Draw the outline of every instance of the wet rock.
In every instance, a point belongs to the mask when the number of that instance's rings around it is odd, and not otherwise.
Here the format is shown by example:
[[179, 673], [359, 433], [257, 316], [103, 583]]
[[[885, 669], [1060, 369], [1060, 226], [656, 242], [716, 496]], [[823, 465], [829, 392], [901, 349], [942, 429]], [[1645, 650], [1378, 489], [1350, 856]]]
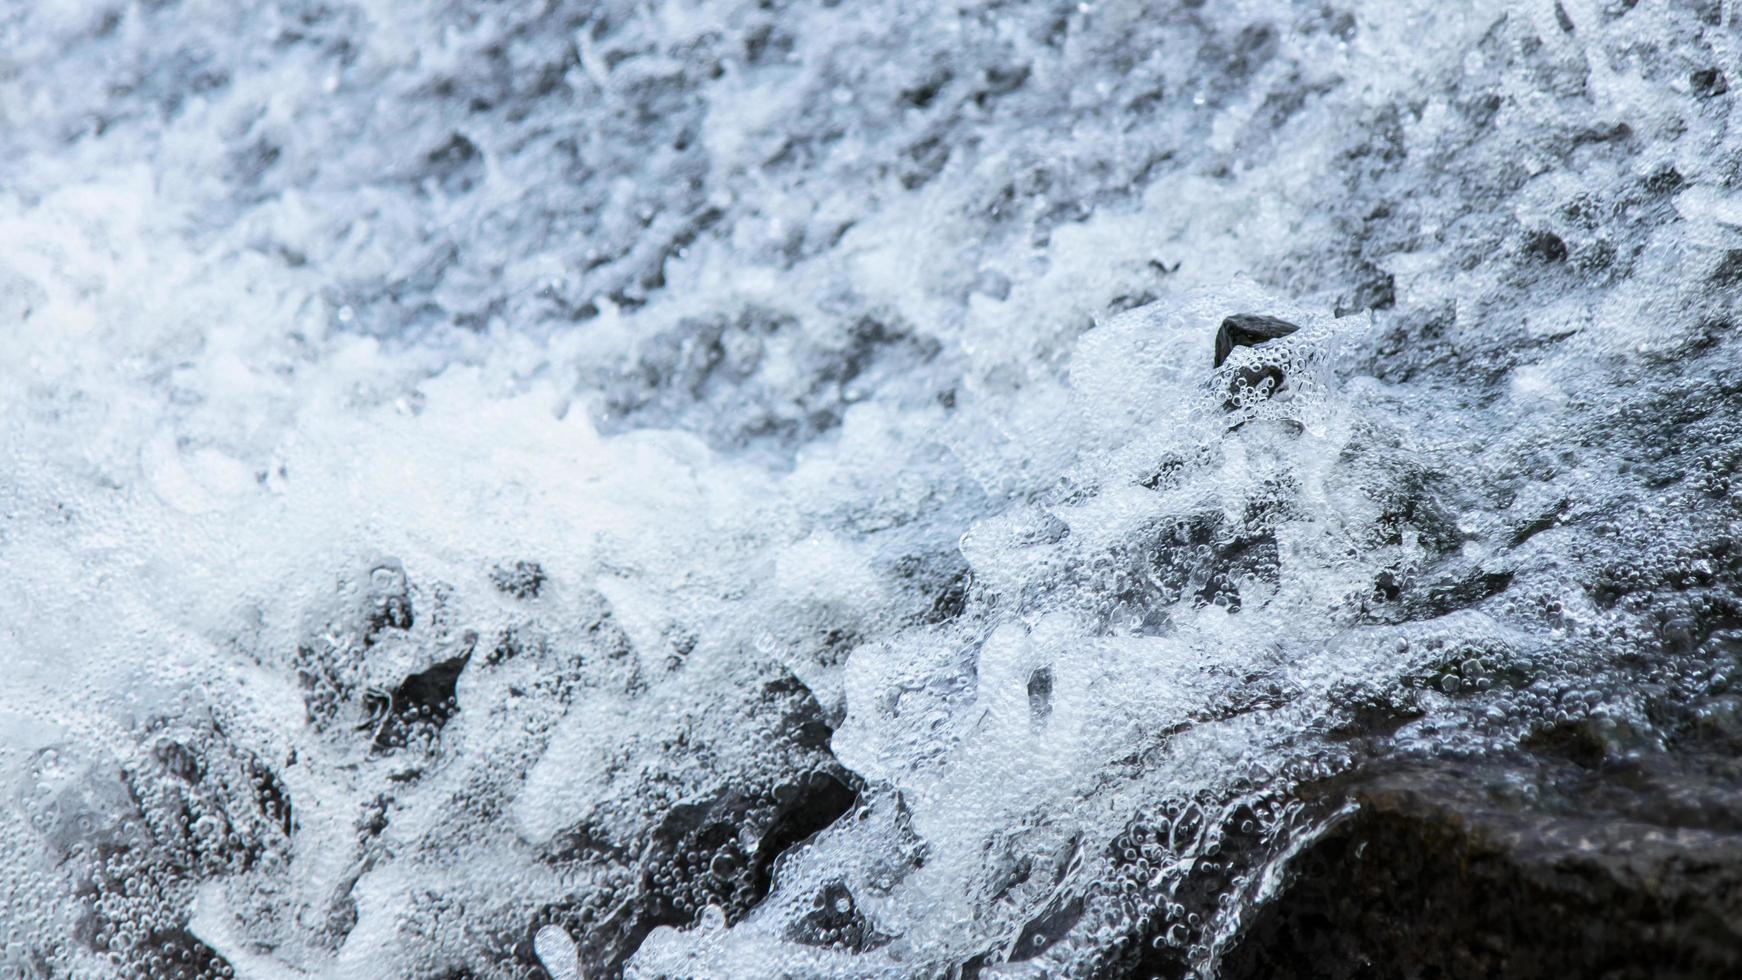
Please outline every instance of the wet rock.
[[1570, 35], [1575, 33], [1575, 27], [1564, 7], [1558, 0], [1554, 5], [1554, 9], [1557, 25], [1563, 32]]
[[642, 340], [632, 361], [598, 374], [597, 380], [605, 394], [602, 428], [613, 433], [637, 426], [692, 428], [720, 450], [754, 447], [783, 453], [839, 425], [845, 410], [868, 390], [893, 380], [918, 380], [915, 369], [938, 356], [942, 346], [893, 317], [868, 315], [822, 324], [805, 323], [786, 311], [757, 306], [733, 314], [690, 317]]
[[[821, 772], [773, 787], [729, 791], [716, 799], [672, 808], [637, 855], [619, 852], [599, 839], [589, 841], [583, 827], [562, 836], [565, 860], [632, 862], [642, 870], [626, 891], [612, 893], [612, 907], [596, 901], [541, 920], [562, 923], [578, 938], [580, 958], [585, 976], [614, 976], [656, 926], [690, 927], [710, 905], [724, 909], [728, 922], [736, 922], [767, 895], [777, 858], [846, 814], [858, 797], [844, 772]], [[864, 942], [873, 934], [860, 920], [849, 915], [847, 925], [820, 929], [817, 942]]]
[[1414, 978], [1711, 977], [1735, 975], [1742, 965], [1742, 830], [1733, 808], [1727, 822], [1692, 821], [1656, 802], [1666, 787], [1691, 784], [1735, 802], [1733, 773], [1683, 768], [1628, 795], [1602, 780], [1578, 780], [1559, 769], [1437, 762], [1362, 777], [1324, 795], [1327, 807], [1350, 800], [1355, 812], [1335, 819], [1292, 864], [1281, 896], [1259, 909], [1223, 964], [1224, 980], [1255, 978]]
[[542, 565], [533, 561], [518, 560], [510, 564], [497, 565], [491, 572], [491, 581], [497, 590], [514, 598], [524, 600], [538, 597], [546, 581], [546, 574]]
[[1570, 498], [1563, 498], [1529, 521], [1519, 526], [1511, 536], [1510, 543], [1515, 548], [1536, 535], [1559, 525], [1571, 503]]
[[290, 835], [294, 827], [294, 816], [290, 796], [282, 780], [274, 771], [255, 756], [249, 755], [247, 760], [248, 778], [253, 788], [255, 801], [259, 811], [269, 823], [276, 827], [286, 836]]
[[1278, 318], [1257, 314], [1237, 314], [1225, 318], [1218, 331], [1215, 343], [1214, 367], [1220, 367], [1236, 347], [1255, 346], [1290, 335], [1298, 331], [1298, 325]]
[[140, 975], [158, 980], [229, 980], [237, 975], [234, 967], [220, 955], [181, 927], [152, 930], [142, 943], [139, 961]]
[[1685, 184], [1685, 180], [1679, 171], [1672, 166], [1665, 166], [1648, 174], [1643, 183], [1647, 190], [1655, 194], [1662, 194], [1673, 193]]
[[432, 740], [457, 710], [456, 685], [470, 658], [470, 652], [443, 660], [422, 671], [408, 675], [388, 696], [366, 695], [363, 703], [373, 719], [373, 745], [378, 751], [403, 747], [415, 741]]
[[1032, 726], [1037, 730], [1044, 728], [1047, 718], [1051, 715], [1052, 706], [1051, 701], [1054, 685], [1053, 673], [1050, 667], [1040, 667], [1031, 672], [1026, 685]]
[[235, 746], [220, 732], [210, 730], [158, 742], [151, 754], [157, 765], [124, 770], [121, 777], [129, 807], [136, 807], [142, 829], [149, 835], [157, 869], [172, 879], [197, 878], [246, 870], [256, 864], [267, 852], [286, 846], [295, 824], [290, 797], [281, 777], [257, 755]]
[[1530, 233], [1526, 238], [1523, 245], [1523, 252], [1528, 258], [1543, 264], [1555, 264], [1565, 261], [1568, 255], [1568, 249], [1565, 242], [1560, 236], [1545, 230], [1539, 230]]
[[1728, 83], [1723, 73], [1715, 67], [1696, 70], [1689, 75], [1689, 82], [1692, 89], [1699, 98], [1710, 98], [1728, 93]]
[[1708, 281], [1717, 287], [1726, 288], [1735, 286], [1742, 282], [1742, 249], [1727, 250], [1708, 277]]
[[402, 564], [396, 560], [386, 560], [370, 570], [368, 579], [366, 623], [363, 635], [364, 646], [373, 645], [386, 630], [409, 630], [415, 622], [408, 581]]
[[[25, 243], [24, 288], [0, 269], [0, 318], [90, 317], [89, 347], [23, 352], [42, 405], [7, 422], [25, 452], [64, 441], [66, 473], [26, 473], [10, 516], [67, 493], [65, 542], [106, 551], [125, 518], [77, 487], [132, 474], [79, 419], [113, 419], [174, 391], [157, 431], [246, 454], [301, 442], [298, 400], [348, 392], [335, 423], [452, 363], [478, 367], [494, 395], [549, 380], [601, 412], [611, 451], [678, 452], [687, 430], [717, 451], [693, 456], [697, 526], [674, 555], [636, 531], [691, 515], [623, 494], [623, 539], [574, 549], [559, 588], [531, 561], [469, 569], [456, 604], [394, 564], [345, 580], [337, 610], [224, 589], [195, 603], [153, 601], [209, 580], [203, 569], [126, 599], [144, 633], [115, 651], [188, 671], [190, 716], [207, 696], [262, 755], [247, 766], [180, 728], [137, 730], [131, 691], [90, 691], [118, 720], [125, 783], [55, 804], [41, 847], [117, 853], [151, 835], [176, 886], [231, 878], [239, 923], [301, 920], [240, 935], [250, 952], [317, 976], [333, 964], [298, 962], [310, 938], [393, 918], [393, 977], [524, 977], [508, 959], [534, 913], [565, 917], [594, 977], [618, 968], [653, 924], [688, 925], [705, 902], [724, 908], [746, 950], [787, 937], [837, 951], [877, 943], [871, 906], [936, 917], [887, 953], [913, 973], [947, 974], [925, 945], [1054, 965], [1132, 932], [1126, 893], [1062, 894], [1113, 865], [1134, 887], [1168, 865], [1093, 855], [1068, 885], [1040, 873], [1032, 842], [1056, 815], [1106, 841], [1130, 800], [1199, 790], [1156, 754], [1189, 729], [1270, 768], [1299, 757], [1359, 765], [1445, 737], [1462, 753], [1516, 748], [1565, 779], [1631, 784], [1658, 803], [1592, 806], [1617, 821], [1723, 833], [1724, 779], [1667, 782], [1628, 766], [1656, 744], [1742, 752], [1736, 554], [1687, 540], [1736, 541], [1738, 434], [1687, 414], [1740, 403], [1726, 302], [1742, 271], [1719, 231], [1736, 147], [1713, 38], [1720, 2], [1552, 4], [1441, 45], [1413, 45], [1410, 27], [1456, 13], [1278, 4], [968, 5], [946, 19], [835, 5], [796, 17], [772, 4], [727, 5], [700, 30], [620, 4], [449, 5], [455, 44], [382, 75], [368, 18], [345, 8], [215, 20], [157, 1], [113, 7], [92, 35], [18, 4], [21, 82], [76, 96], [17, 130], [0, 156], [32, 180], [6, 209], [9, 231], [87, 235], [110, 258], [95, 268]], [[967, 657], [987, 628], [1083, 609], [1089, 631], [1163, 633], [1205, 603], [1245, 617], [1205, 615], [1196, 674], [1098, 684], [1065, 656], [1024, 663], [1009, 692], [1040, 734], [1098, 708], [1085, 796], [1035, 800], [1037, 820], [915, 795], [925, 826], [984, 831], [1000, 840], [987, 894], [887, 890], [858, 868], [793, 884], [800, 922], [745, 921], [782, 859], [853, 804], [856, 786], [827, 754], [847, 656], [859, 721], [888, 695], [892, 712], [855, 733], [854, 759], [948, 756], [975, 744]], [[1164, 457], [1148, 479], [1077, 433], [1155, 434], [1096, 412], [1083, 430], [1012, 428], [1010, 445], [974, 446], [978, 422], [1020, 407], [1046, 417], [1088, 310], [1166, 303], [1201, 285], [1223, 312], [1340, 288], [1339, 315], [1394, 307], [1399, 286], [1381, 263], [1422, 286], [1338, 367], [1332, 444], [1379, 429], [1444, 476], [1383, 474], [1371, 501], [1336, 492], [1368, 456], [1312, 459], [1313, 441], [1212, 440], [1217, 472], [1169, 461], [1196, 451], [1130, 442], [1136, 459]], [[383, 341], [358, 367], [267, 305], [205, 311], [170, 336], [121, 345], [122, 378], [95, 370], [141, 277], [183, 267], [181, 243], [252, 297], [297, 296], [325, 282], [335, 319]], [[812, 524], [877, 562], [875, 602], [813, 612], [766, 582], [763, 530], [701, 520], [766, 487], [757, 454], [774, 455], [773, 538]], [[974, 571], [954, 553], [965, 529], [1048, 490], [1054, 443], [1080, 457], [1068, 484], [1144, 482], [1135, 506], [1088, 489], [1032, 529], [1033, 558], [1000, 546]], [[506, 816], [554, 729], [584, 714], [600, 757], [552, 755], [553, 783], [598, 775], [540, 834], [572, 820], [548, 855]], [[279, 862], [294, 824], [288, 785], [307, 823], [357, 828], [416, 888], [334, 890], [332, 860]], [[183, 108], [211, 145], [114, 216], [55, 185], [108, 187], [107, 161], [145, 159]], [[1291, 647], [1352, 627], [1392, 640], [1460, 631], [1515, 638], [1529, 671], [1453, 644], [1322, 665]], [[408, 786], [388, 751], [444, 729], [460, 679], [479, 682], [478, 729], [439, 779]], [[371, 518], [364, 536], [417, 542], [403, 557], [473, 553], [501, 528], [439, 527], [410, 499]], [[1199, 877], [1166, 886], [1199, 919], [1269, 854], [1228, 844], [1190, 857]], [[1307, 514], [1257, 523], [1238, 509], [1252, 465], [1302, 472]], [[251, 712], [257, 665], [305, 679], [310, 729]], [[708, 671], [775, 635], [782, 660], [830, 687], [826, 713], [791, 678]], [[551, 470], [453, 452], [452, 501]], [[8, 608], [128, 582], [44, 561]], [[198, 95], [235, 80], [237, 96], [270, 89], [282, 104], [258, 119], [207, 120]], [[1625, 62], [1632, 128], [1615, 123], [1589, 75], [1605, 55]], [[280, 373], [264, 415], [231, 389], [230, 358]], [[972, 871], [978, 847], [935, 833], [900, 854]], [[402, 430], [422, 460], [454, 446], [411, 399]], [[166, 570], [197, 556], [151, 534], [114, 553]], [[884, 861], [890, 837], [869, 817], [840, 841], [849, 860]], [[887, 498], [939, 513], [923, 532], [873, 530]], [[1216, 364], [1268, 339], [1245, 314], [1223, 322]], [[1456, 786], [1426, 793], [1467, 836], [1482, 805]], [[336, 525], [295, 559], [326, 570], [357, 543]], [[940, 436], [955, 447], [941, 465], [876, 456]], [[290, 556], [259, 556], [235, 584], [288, 583]], [[185, 922], [185, 894], [168, 894], [130, 935]], [[982, 504], [950, 489], [956, 465], [997, 475]], [[1203, 929], [1149, 962], [1168, 977], [1184, 971]], [[286, 516], [343, 510], [310, 479]], [[947, 307], [977, 290], [979, 312], [1018, 297], [1018, 315], [957, 317]], [[1407, 973], [1371, 959], [1298, 961], [1294, 968]], [[1193, 257], [1186, 283], [1149, 253], [1157, 241]], [[475, 664], [451, 644], [463, 624], [488, 637]], [[391, 483], [404, 461], [387, 454], [353, 476]], [[1252, 369], [1239, 382], [1271, 391], [1302, 380]], [[884, 675], [911, 640], [942, 647]], [[229, 419], [265, 420], [265, 437], [237, 439]], [[1126, 740], [1127, 703], [1157, 719]], [[1278, 588], [1277, 629], [1251, 622]], [[1323, 179], [1293, 181], [1299, 160], [1323, 161]], [[1647, 682], [1666, 692], [1620, 722]], [[102, 883], [105, 901], [136, 890], [121, 874]], [[581, 594], [595, 577], [624, 607]], [[1264, 292], [1219, 291], [1245, 272]], [[1327, 579], [1315, 557], [1348, 547]], [[877, 955], [842, 971], [890, 972]], [[534, 514], [529, 539], [561, 526]], [[1223, 206], [1263, 199], [1257, 218]]]
[[1390, 735], [1407, 722], [1423, 715], [1418, 691], [1408, 687], [1394, 688], [1358, 681], [1346, 681], [1339, 684], [1332, 690], [1330, 700], [1332, 711], [1327, 729], [1330, 734], [1339, 738], [1361, 738]]
[[[1274, 317], [1256, 314], [1237, 314], [1224, 319], [1216, 337], [1213, 367], [1220, 368], [1235, 348], [1256, 346], [1293, 334], [1299, 329], [1297, 325]], [[1233, 382], [1234, 392], [1244, 389], [1266, 392], [1266, 396], [1273, 396], [1280, 391], [1286, 382], [1283, 371], [1273, 366], [1258, 368], [1244, 368], [1237, 372]], [[1235, 403], [1231, 398], [1229, 408]]]
[[1148, 587], [1123, 598], [1145, 608], [1160, 608], [1188, 597], [1196, 604], [1217, 605], [1237, 613], [1241, 607], [1240, 582], [1275, 583], [1279, 565], [1279, 554], [1274, 535], [1266, 530], [1250, 531], [1227, 520], [1223, 514], [1206, 513], [1159, 527], [1152, 538], [1156, 546], [1146, 560], [1142, 580]]
[[918, 604], [922, 609], [920, 617], [923, 622], [934, 624], [947, 622], [960, 616], [967, 608], [972, 581], [969, 568], [958, 552], [941, 552], [929, 554], [912, 554], [903, 556], [895, 562], [893, 570], [899, 580], [913, 589]]
[[1452, 571], [1436, 577], [1423, 585], [1418, 592], [1406, 598], [1405, 603], [1410, 615], [1417, 618], [1433, 618], [1477, 604], [1506, 590], [1514, 578], [1511, 571], [1484, 571], [1477, 568], [1463, 571]]
[[964, 573], [950, 578], [936, 594], [925, 615], [925, 621], [929, 623], [940, 623], [949, 621], [958, 617], [966, 610], [971, 579]]
[[197, 784], [204, 776], [204, 766], [193, 748], [181, 742], [175, 741], [166, 741], [153, 748], [153, 756], [164, 769], [188, 784]]
[[[1177, 812], [1177, 820], [1167, 825], [1137, 823], [1114, 841], [1115, 848], [1141, 855], [1148, 840], [1157, 843], [1175, 834], [1205, 834], [1216, 842], [1214, 848], [1195, 864], [1172, 891], [1142, 918], [1129, 943], [1110, 958], [1115, 965], [1109, 975], [1136, 977], [1184, 976], [1192, 973], [1192, 960], [1208, 940], [1205, 927], [1225, 899], [1239, 889], [1240, 868], [1248, 867], [1273, 845], [1256, 809], [1242, 803], [1214, 816], [1190, 804]], [[1127, 861], [1121, 870], [1141, 881], [1144, 876], [1141, 863], [1133, 869]]]
[[1384, 310], [1393, 308], [1396, 304], [1395, 278], [1392, 274], [1376, 269], [1369, 269], [1367, 277], [1351, 292], [1339, 298], [1334, 308], [1334, 316], [1341, 317], [1369, 310]]
[[853, 895], [843, 882], [832, 882], [819, 890], [813, 900], [813, 909], [789, 929], [789, 938], [804, 945], [826, 947], [861, 952], [886, 944], [889, 937], [879, 934], [860, 911]]
[[435, 182], [448, 195], [462, 194], [472, 189], [482, 176], [483, 168], [482, 154], [472, 141], [460, 133], [454, 133], [445, 143], [428, 153], [424, 161], [425, 167], [424, 178]]
[[[617, 837], [608, 829], [582, 822], [558, 834], [546, 847], [546, 861], [558, 867], [618, 868], [620, 885], [576, 897], [572, 903], [551, 906], [536, 916], [515, 952], [516, 960], [534, 966], [531, 938], [545, 925], [560, 925], [576, 940], [584, 976], [615, 976], [652, 930], [663, 925], [688, 929], [709, 906], [723, 910], [728, 923], [736, 923], [770, 893], [776, 861], [848, 812], [858, 799], [858, 782], [827, 753], [832, 733], [814, 696], [790, 674], [776, 670], [735, 709], [757, 723], [732, 732], [734, 737], [760, 743], [767, 769], [715, 773], [677, 804], [649, 816], [649, 829], [629, 840]], [[820, 924], [815, 936], [820, 944], [870, 943], [875, 931], [849, 918], [843, 925]], [[713, 758], [700, 731], [685, 730], [674, 735], [672, 766], [681, 768], [686, 752]]]
[[1012, 961], [1019, 962], [1032, 959], [1044, 953], [1054, 944], [1069, 933], [1081, 919], [1084, 904], [1080, 898], [1069, 898], [1055, 903], [1025, 925], [1015, 942], [1010, 955]]

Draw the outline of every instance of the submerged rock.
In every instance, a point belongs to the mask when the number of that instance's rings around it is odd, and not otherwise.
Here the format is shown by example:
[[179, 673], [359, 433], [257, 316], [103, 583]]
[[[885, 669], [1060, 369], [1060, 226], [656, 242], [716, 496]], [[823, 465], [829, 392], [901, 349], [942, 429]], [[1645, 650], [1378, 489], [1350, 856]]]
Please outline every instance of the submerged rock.
[[511, 564], [505, 563], [495, 566], [490, 573], [491, 582], [499, 592], [517, 599], [527, 600], [539, 597], [546, 580], [546, 572], [539, 562], [516, 560]]
[[1729, 91], [1729, 85], [1722, 71], [1716, 68], [1704, 68], [1690, 73], [1689, 80], [1693, 91], [1702, 98], [1710, 98], [1725, 94]]

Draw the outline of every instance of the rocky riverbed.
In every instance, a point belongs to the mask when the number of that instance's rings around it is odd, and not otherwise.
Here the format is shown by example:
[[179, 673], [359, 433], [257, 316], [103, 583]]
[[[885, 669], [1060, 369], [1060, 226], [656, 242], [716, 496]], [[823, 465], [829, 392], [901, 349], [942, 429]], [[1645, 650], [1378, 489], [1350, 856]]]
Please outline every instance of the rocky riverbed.
[[0, 0], [0, 831], [0, 978], [369, 978], [1730, 977], [1742, 969], [1742, 283], [1742, 9], [1728, 0], [795, 3], [725, 0], [495, 4], [463, 0]]

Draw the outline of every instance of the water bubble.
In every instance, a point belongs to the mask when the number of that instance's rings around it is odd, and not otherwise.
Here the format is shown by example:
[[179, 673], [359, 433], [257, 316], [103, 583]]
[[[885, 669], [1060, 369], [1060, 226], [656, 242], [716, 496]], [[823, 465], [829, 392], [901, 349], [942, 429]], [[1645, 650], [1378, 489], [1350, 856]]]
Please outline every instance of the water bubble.
[[566, 931], [554, 925], [547, 925], [540, 928], [534, 938], [534, 948], [540, 962], [553, 980], [580, 980], [579, 954], [575, 944]]

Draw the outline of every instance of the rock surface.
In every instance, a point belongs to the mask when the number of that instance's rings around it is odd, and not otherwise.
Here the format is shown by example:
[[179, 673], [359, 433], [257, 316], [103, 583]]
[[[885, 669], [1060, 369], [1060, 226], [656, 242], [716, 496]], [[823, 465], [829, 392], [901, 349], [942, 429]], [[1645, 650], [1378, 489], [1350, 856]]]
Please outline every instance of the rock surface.
[[1731, 756], [1707, 772], [1680, 771], [1673, 760], [1654, 759], [1633, 771], [1594, 773], [1573, 768], [1436, 765], [1363, 776], [1328, 803], [1346, 801], [1353, 808], [1329, 819], [1288, 866], [1280, 895], [1254, 913], [1219, 974], [1230, 980], [1250, 978], [1722, 977], [1742, 969], [1742, 822], [1735, 807], [1737, 763]]

